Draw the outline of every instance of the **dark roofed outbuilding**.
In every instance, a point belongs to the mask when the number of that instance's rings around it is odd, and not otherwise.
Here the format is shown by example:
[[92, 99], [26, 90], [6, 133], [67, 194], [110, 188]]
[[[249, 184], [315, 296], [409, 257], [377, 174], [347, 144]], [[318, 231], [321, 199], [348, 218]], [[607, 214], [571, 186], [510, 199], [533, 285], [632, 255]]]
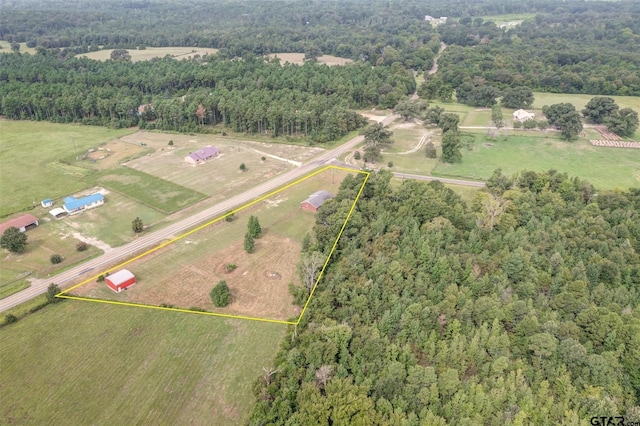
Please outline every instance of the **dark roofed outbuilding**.
[[327, 200], [334, 197], [327, 190], [321, 190], [314, 193], [301, 203], [301, 209], [316, 212], [321, 205]]

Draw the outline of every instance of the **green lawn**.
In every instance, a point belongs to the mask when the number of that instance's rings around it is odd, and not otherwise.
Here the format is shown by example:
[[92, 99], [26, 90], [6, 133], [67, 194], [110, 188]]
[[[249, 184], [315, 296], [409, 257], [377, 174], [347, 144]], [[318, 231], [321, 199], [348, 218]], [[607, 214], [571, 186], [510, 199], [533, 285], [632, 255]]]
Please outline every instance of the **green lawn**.
[[128, 129], [113, 130], [101, 127], [58, 124], [44, 122], [0, 120], [0, 155], [2, 162], [0, 169], [0, 218], [30, 207], [44, 198], [56, 198], [76, 192], [89, 186], [67, 168], [61, 167], [58, 161], [76, 152], [80, 153], [99, 144], [132, 132]]
[[77, 231], [88, 237], [96, 238], [114, 247], [120, 246], [133, 240], [137, 237], [132, 231], [131, 224], [135, 217], [140, 217], [145, 225], [146, 232], [151, 232], [166, 224], [165, 215], [157, 210], [142, 204], [131, 198], [115, 192], [110, 192], [105, 197], [105, 204], [100, 207], [83, 212], [77, 215], [66, 217], [56, 223], [61, 233]]
[[[56, 273], [63, 269], [96, 256], [103, 252], [92, 245], [88, 250], [80, 252], [76, 251], [76, 245], [79, 241], [72, 236], [70, 229], [61, 229], [59, 221], [47, 220], [40, 220], [40, 226], [27, 231], [27, 247], [25, 253], [15, 254], [4, 251], [0, 254], [0, 285], [9, 284], [23, 275], [31, 272], [30, 278], [42, 278]], [[63, 262], [55, 265], [51, 265], [50, 258], [51, 254], [59, 254], [64, 258]]]
[[[495, 168], [500, 168], [508, 175], [524, 170], [545, 171], [552, 169], [588, 180], [598, 188], [619, 188], [640, 187], [640, 150], [634, 149], [607, 148], [595, 147], [584, 140], [573, 142], [565, 142], [552, 137], [510, 136], [508, 140], [487, 140], [484, 135], [478, 134], [472, 151], [463, 149], [463, 163], [450, 165], [438, 162], [433, 172], [434, 175], [463, 177], [487, 180]], [[493, 145], [486, 147], [484, 143]]]
[[48, 307], [0, 330], [0, 400], [0, 423], [29, 425], [52, 424], [194, 424], [227, 425], [246, 424], [254, 399], [252, 387], [262, 374], [262, 367], [272, 367], [277, 348], [286, 330], [283, 325], [233, 320], [171, 312], [82, 302], [65, 301]]
[[[573, 94], [545, 93], [546, 92], [533, 92], [535, 99], [532, 108], [541, 110], [544, 105], [549, 105], [566, 102], [571, 103], [575, 106], [577, 110], [582, 110], [591, 99], [597, 95]], [[640, 97], [636, 96], [607, 96], [614, 99], [621, 108], [631, 108], [640, 113]]]
[[207, 197], [206, 195], [188, 188], [154, 176], [123, 166], [92, 174], [89, 179], [96, 184], [126, 195], [140, 202], [161, 212], [169, 214], [187, 207]]

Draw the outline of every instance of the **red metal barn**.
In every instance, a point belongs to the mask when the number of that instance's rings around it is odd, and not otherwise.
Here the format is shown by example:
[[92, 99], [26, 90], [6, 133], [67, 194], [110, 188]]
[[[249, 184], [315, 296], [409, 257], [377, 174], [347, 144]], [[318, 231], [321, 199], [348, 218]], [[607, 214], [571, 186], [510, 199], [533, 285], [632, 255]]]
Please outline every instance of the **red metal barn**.
[[108, 287], [112, 289], [114, 292], [118, 293], [122, 291], [135, 284], [136, 284], [136, 278], [129, 270], [123, 269], [119, 271], [107, 277], [106, 277], [105, 281]]
[[327, 191], [325, 190], [321, 190], [314, 193], [305, 200], [300, 204], [300, 209], [308, 211], [316, 212], [321, 205], [327, 200], [334, 197]]

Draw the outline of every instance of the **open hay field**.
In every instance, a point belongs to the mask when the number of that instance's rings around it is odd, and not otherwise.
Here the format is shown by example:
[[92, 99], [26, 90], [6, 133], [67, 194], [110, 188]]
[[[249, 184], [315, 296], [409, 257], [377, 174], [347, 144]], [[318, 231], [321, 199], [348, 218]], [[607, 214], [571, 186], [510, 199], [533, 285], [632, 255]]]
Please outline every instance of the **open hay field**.
[[[131, 62], [146, 61], [156, 58], [162, 58], [168, 55], [176, 59], [188, 59], [192, 58], [196, 55], [204, 56], [205, 55], [211, 55], [217, 53], [218, 49], [210, 48], [184, 47], [148, 47], [143, 50], [131, 49], [127, 49], [131, 57]], [[106, 49], [104, 50], [77, 55], [80, 57], [85, 57], [96, 60], [102, 61], [109, 60], [114, 49]]]
[[477, 134], [472, 151], [462, 149], [463, 163], [449, 165], [439, 162], [433, 171], [434, 175], [465, 177], [476, 179], [488, 179], [496, 168], [501, 168], [505, 174], [512, 174], [523, 170], [546, 171], [552, 169], [588, 180], [598, 188], [606, 189], [640, 187], [640, 152], [636, 149], [609, 148], [595, 147], [585, 140], [570, 142], [562, 141], [549, 134], [545, 137], [523, 136], [510, 136], [507, 141], [500, 139], [496, 140], [488, 139], [482, 134]]
[[[305, 180], [237, 213], [233, 222], [220, 220], [129, 263], [124, 266], [136, 275], [138, 283], [127, 291], [115, 294], [104, 284], [93, 280], [71, 290], [72, 295], [125, 302], [143, 303], [157, 306], [163, 304], [185, 309], [195, 307], [213, 312], [262, 318], [287, 320], [299, 315], [299, 309], [291, 304], [293, 300], [288, 290], [289, 284], [299, 282], [296, 272], [303, 237], [312, 229], [316, 214], [300, 210], [300, 203], [316, 190], [324, 189], [335, 194], [347, 172], [331, 169]], [[234, 300], [228, 307], [220, 309], [214, 308], [208, 293], [221, 280], [227, 280]], [[242, 247], [250, 214], [258, 217], [263, 231], [262, 235], [256, 242], [255, 252], [248, 255]], [[237, 264], [237, 269], [229, 273], [224, 270], [227, 264]], [[117, 271], [122, 267], [114, 267], [111, 271]]]
[[[12, 52], [11, 47], [11, 43], [5, 40], [0, 40], [0, 53], [8, 53]], [[36, 52], [36, 48], [31, 48], [26, 46], [26, 42], [21, 42], [23, 43], [19, 43], [20, 47], [19, 51], [20, 53], [24, 53], [35, 54]]]
[[65, 167], [50, 167], [49, 164], [56, 163], [65, 166], [60, 160], [79, 154], [90, 148], [132, 132], [128, 129], [113, 130], [101, 127], [50, 123], [44, 122], [0, 120], [0, 155], [2, 162], [0, 169], [0, 179], [3, 183], [0, 187], [0, 217], [29, 208], [44, 198], [57, 198], [80, 190], [90, 186]]
[[[573, 94], [552, 93], [538, 92], [534, 92], [534, 102], [531, 108], [541, 110], [544, 105], [549, 105], [566, 102], [573, 104], [579, 111], [583, 109], [589, 101], [591, 99], [597, 95]], [[636, 96], [607, 96], [614, 99], [621, 108], [631, 108], [640, 113], [640, 97]]]
[[[152, 154], [140, 157], [127, 163], [128, 167], [210, 196], [212, 202], [220, 201], [250, 188], [257, 184], [290, 170], [305, 161], [322, 152], [321, 148], [304, 147], [292, 145], [256, 142], [204, 135], [192, 136], [145, 132], [139, 132], [121, 139], [125, 141], [137, 144], [143, 143], [156, 151]], [[216, 146], [220, 152], [219, 156], [205, 163], [195, 166], [188, 163], [183, 159], [190, 153], [208, 145]], [[238, 168], [243, 162], [248, 170], [243, 172]], [[168, 142], [173, 140], [173, 145], [169, 147]]]
[[99, 304], [66, 301], [46, 308], [0, 330], [0, 400], [0, 423], [25, 425], [100, 424], [163, 424], [230, 425], [246, 424], [254, 399], [252, 388], [261, 375], [263, 367], [271, 368], [279, 344], [286, 330], [283, 325], [234, 320], [145, 309], [137, 309]]
[[161, 212], [169, 214], [192, 205], [204, 199], [206, 195], [164, 179], [126, 167], [117, 167], [91, 175], [91, 180], [94, 184], [103, 186], [109, 189], [126, 195], [140, 202]]
[[[303, 59], [304, 59], [305, 53], [276, 53], [268, 55], [269, 59], [276, 57], [280, 59], [282, 65], [288, 62], [288, 63], [301, 65], [305, 63]], [[317, 58], [317, 63], [324, 64], [329, 66], [344, 65], [353, 62], [353, 60], [347, 58], [343, 58], [330, 55], [324, 55]]]

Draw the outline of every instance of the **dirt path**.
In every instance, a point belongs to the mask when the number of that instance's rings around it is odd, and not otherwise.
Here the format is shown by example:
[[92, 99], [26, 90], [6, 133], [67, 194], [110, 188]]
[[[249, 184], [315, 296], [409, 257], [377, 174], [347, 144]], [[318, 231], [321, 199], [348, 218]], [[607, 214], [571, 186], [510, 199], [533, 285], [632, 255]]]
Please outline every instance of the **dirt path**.
[[72, 235], [75, 238], [88, 244], [96, 247], [102, 250], [107, 253], [113, 250], [111, 246], [104, 242], [95, 238], [85, 236], [77, 232], [72, 233]]
[[438, 70], [438, 61], [443, 51], [446, 49], [447, 45], [443, 42], [441, 42], [440, 47], [441, 45], [441, 48], [437, 55], [436, 55], [434, 59], [434, 63], [431, 69], [432, 70], [429, 70], [428, 74], [431, 75], [435, 74]]
[[430, 141], [432, 136], [433, 136], [433, 132], [429, 131], [428, 130], [425, 134], [424, 133], [416, 146], [410, 150], [398, 153], [400, 155], [404, 155], [411, 154], [417, 152], [425, 146], [428, 141]]

